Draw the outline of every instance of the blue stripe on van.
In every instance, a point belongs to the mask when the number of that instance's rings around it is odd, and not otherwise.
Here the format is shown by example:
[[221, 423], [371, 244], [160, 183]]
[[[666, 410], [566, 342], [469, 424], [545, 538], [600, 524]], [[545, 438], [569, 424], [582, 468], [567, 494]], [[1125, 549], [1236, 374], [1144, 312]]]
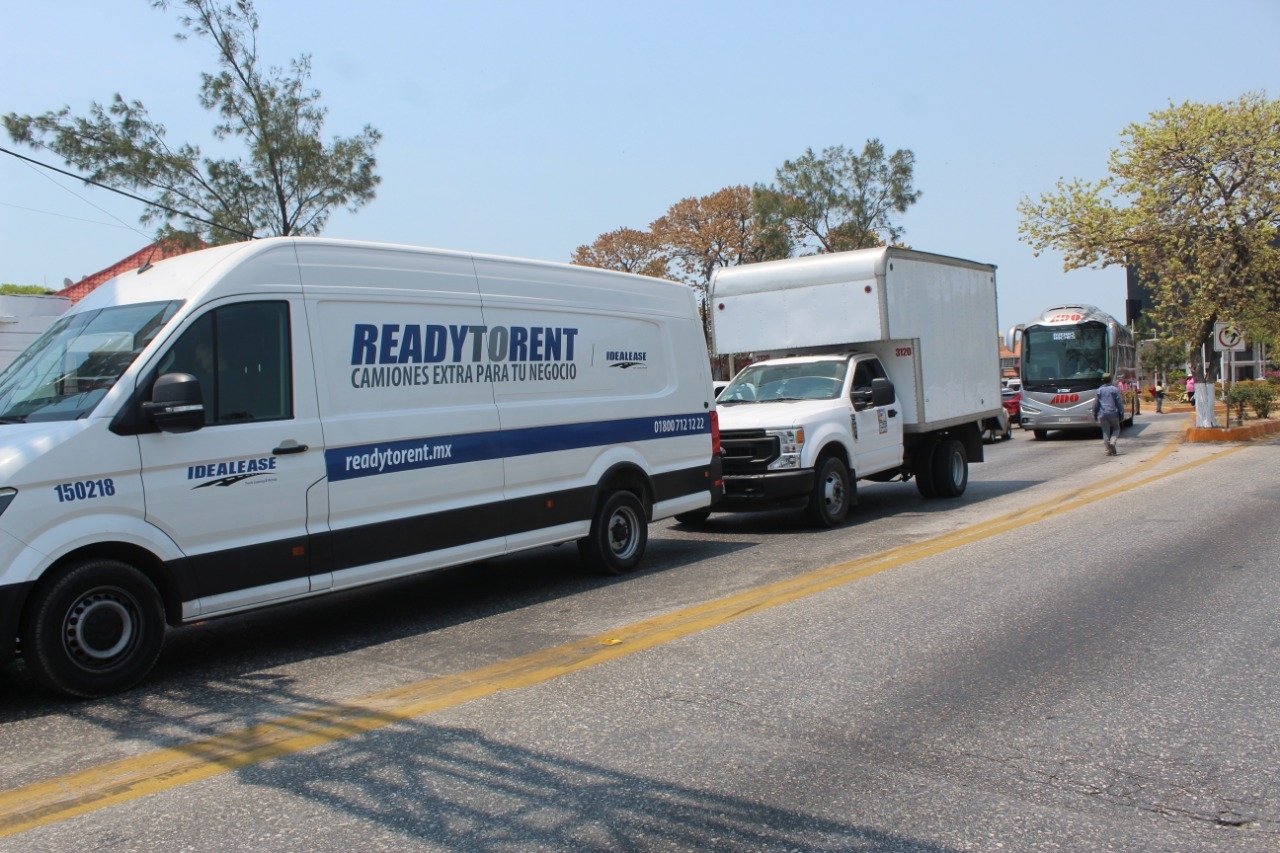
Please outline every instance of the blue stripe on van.
[[710, 415], [705, 413], [634, 418], [468, 434], [437, 436], [328, 449], [325, 453], [327, 476], [331, 482], [491, 459], [710, 433]]

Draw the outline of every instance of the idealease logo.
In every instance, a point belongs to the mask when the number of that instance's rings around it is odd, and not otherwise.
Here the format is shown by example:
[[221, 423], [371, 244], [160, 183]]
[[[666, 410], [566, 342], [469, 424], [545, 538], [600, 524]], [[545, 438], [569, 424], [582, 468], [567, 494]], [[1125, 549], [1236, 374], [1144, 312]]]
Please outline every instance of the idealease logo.
[[647, 351], [606, 351], [605, 356], [607, 361], [611, 362], [610, 367], [624, 369], [639, 367], [642, 368], [647, 367]]

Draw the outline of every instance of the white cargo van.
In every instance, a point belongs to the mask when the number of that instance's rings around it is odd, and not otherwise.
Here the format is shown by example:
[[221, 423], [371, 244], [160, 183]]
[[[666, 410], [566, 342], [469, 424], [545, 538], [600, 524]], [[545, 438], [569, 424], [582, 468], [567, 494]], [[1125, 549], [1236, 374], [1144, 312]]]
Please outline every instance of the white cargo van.
[[276, 238], [203, 250], [121, 274], [74, 307], [0, 375], [0, 661], [19, 651], [40, 682], [67, 695], [94, 696], [124, 689], [143, 678], [160, 653], [167, 624], [176, 625], [540, 546], [576, 540], [586, 563], [611, 574], [633, 569], [644, 554], [648, 521], [709, 507], [720, 490], [716, 414], [705, 344], [691, 291], [677, 283], [567, 265], [416, 248], [312, 238]]

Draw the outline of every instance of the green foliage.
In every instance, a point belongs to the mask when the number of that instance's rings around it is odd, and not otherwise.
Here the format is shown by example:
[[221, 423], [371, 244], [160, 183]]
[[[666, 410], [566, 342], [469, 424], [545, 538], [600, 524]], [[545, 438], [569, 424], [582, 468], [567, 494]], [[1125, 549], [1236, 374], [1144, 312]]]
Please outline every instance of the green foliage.
[[1167, 377], [1172, 369], [1186, 363], [1188, 354], [1185, 343], [1169, 338], [1157, 338], [1147, 341], [1140, 341], [1138, 348], [1139, 365], [1144, 371]]
[[21, 285], [9, 283], [0, 284], [0, 295], [47, 295], [53, 292], [46, 288], [35, 285]]
[[1247, 404], [1258, 418], [1268, 418], [1276, 395], [1275, 386], [1265, 381], [1243, 381], [1234, 384], [1228, 390], [1226, 397], [1227, 405], [1236, 407], [1238, 419], [1244, 420], [1244, 409]]
[[884, 145], [877, 139], [868, 139], [860, 155], [842, 146], [827, 147], [819, 155], [808, 149], [794, 161], [786, 161], [776, 172], [776, 185], [756, 185], [753, 192], [753, 205], [757, 221], [763, 229], [787, 229], [793, 242], [820, 253], [850, 250], [899, 243], [904, 230], [893, 220], [893, 213], [903, 214], [921, 195], [913, 188], [914, 154], [901, 148], [886, 158]]
[[[219, 71], [202, 75], [199, 104], [220, 116], [212, 131], [217, 141], [238, 140], [246, 154], [237, 160], [205, 157], [197, 145], [170, 145], [163, 125], [153, 120], [142, 103], [115, 95], [107, 107], [92, 102], [87, 118], [72, 116], [69, 107], [35, 116], [4, 115], [4, 125], [13, 141], [49, 149], [97, 183], [150, 196], [154, 202], [141, 217], [142, 224], [158, 223], [160, 239], [178, 230], [196, 235], [211, 245], [261, 236], [319, 234], [334, 207], [346, 206], [353, 212], [373, 199], [380, 178], [374, 174], [374, 151], [381, 134], [367, 125], [359, 135], [323, 142], [321, 135], [327, 111], [319, 105], [319, 92], [305, 87], [311, 71], [308, 55], [292, 61], [289, 72], [260, 66], [256, 38], [258, 19], [251, 0], [220, 4], [215, 0], [180, 0], [186, 13], [178, 19], [187, 32], [214, 43]], [[170, 0], [152, 0], [155, 8], [168, 9]]]
[[1059, 181], [1054, 192], [1020, 202], [1020, 233], [1038, 254], [1048, 248], [1063, 252], [1065, 269], [1119, 265], [1135, 265], [1153, 294], [1152, 319], [1165, 334], [1191, 347], [1193, 359], [1211, 338], [1216, 321], [1237, 323], [1258, 340], [1274, 336], [1280, 326], [1280, 248], [1274, 245], [1280, 230], [1280, 104], [1257, 92], [1223, 104], [1186, 103], [1153, 113], [1146, 124], [1128, 126], [1122, 135], [1124, 146], [1109, 157], [1109, 177], [1097, 182]]

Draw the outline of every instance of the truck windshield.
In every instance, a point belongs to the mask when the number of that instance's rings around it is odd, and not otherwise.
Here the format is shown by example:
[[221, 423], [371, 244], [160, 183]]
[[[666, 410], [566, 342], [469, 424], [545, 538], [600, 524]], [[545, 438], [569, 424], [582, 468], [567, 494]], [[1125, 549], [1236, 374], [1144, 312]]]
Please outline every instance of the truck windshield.
[[847, 359], [794, 363], [762, 363], [744, 368], [717, 398], [717, 404], [728, 404], [785, 400], [837, 400], [841, 395], [848, 364]]
[[46, 421], [74, 420], [88, 415], [156, 334], [181, 306], [180, 300], [116, 306], [62, 317], [0, 374], [0, 424]]

